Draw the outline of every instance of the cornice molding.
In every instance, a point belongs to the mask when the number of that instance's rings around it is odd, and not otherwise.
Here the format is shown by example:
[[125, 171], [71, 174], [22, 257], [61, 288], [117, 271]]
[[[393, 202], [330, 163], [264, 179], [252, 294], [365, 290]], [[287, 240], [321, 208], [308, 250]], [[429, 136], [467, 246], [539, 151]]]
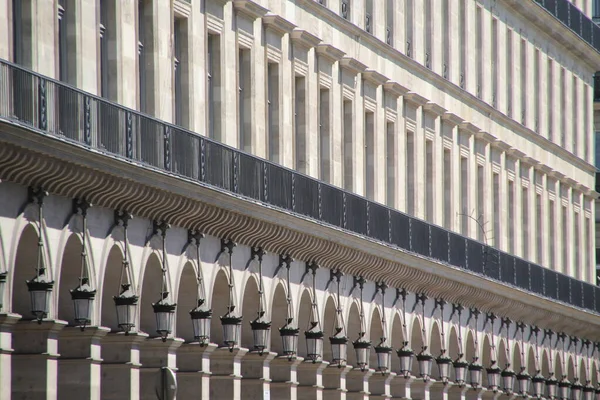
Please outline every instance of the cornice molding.
[[316, 46], [316, 51], [319, 57], [323, 57], [332, 62], [336, 62], [340, 60], [344, 57], [346, 53], [338, 49], [330, 44], [325, 44], [321, 43]]
[[389, 81], [384, 84], [384, 89], [388, 92], [398, 97], [404, 96], [409, 91], [408, 89], [397, 82], [393, 81]]
[[259, 4], [251, 0], [234, 0], [233, 5], [236, 11], [240, 12], [252, 18], [256, 19], [261, 18], [268, 13], [268, 9], [264, 8]]
[[287, 33], [291, 33], [296, 27], [296, 25], [288, 21], [280, 16], [276, 14], [269, 13], [262, 17], [263, 23], [267, 28], [272, 30], [284, 36]]
[[362, 75], [366, 81], [370, 82], [378, 86], [382, 85], [389, 80], [387, 77], [374, 70], [368, 69], [362, 73]]
[[404, 99], [409, 102], [420, 107], [425, 105], [428, 101], [428, 99], [415, 92], [410, 91], [404, 95]]
[[464, 122], [464, 119], [457, 115], [451, 112], [446, 112], [442, 115], [442, 119], [451, 123], [456, 126], [460, 126], [460, 124]]
[[297, 45], [309, 49], [317, 46], [321, 41], [321, 39], [305, 30], [301, 29], [294, 29], [290, 35], [292, 41], [294, 45]]
[[355, 74], [358, 74], [364, 72], [367, 68], [367, 66], [354, 58], [346, 56], [345, 56], [339, 61], [341, 66], [345, 69]]
[[443, 116], [446, 112], [447, 110], [443, 107], [436, 103], [432, 102], [428, 102], [422, 107], [426, 110], [436, 115], [437, 116]]

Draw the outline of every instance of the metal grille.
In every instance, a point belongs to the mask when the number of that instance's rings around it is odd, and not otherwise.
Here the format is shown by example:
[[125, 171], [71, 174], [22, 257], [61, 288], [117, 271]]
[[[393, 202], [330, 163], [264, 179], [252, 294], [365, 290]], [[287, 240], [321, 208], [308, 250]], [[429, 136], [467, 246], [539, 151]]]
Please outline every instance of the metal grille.
[[318, 197], [319, 186], [318, 182], [314, 180], [298, 174], [294, 175], [295, 206], [294, 211], [300, 214], [308, 216], [315, 219], [319, 219], [319, 208]]
[[508, 284], [515, 285], [515, 258], [508, 254], [501, 252], [499, 257], [500, 275], [500, 279], [504, 282]]
[[531, 286], [531, 291], [535, 292], [535, 293], [543, 295], [544, 293], [544, 284], [545, 274], [544, 268], [534, 264], [530, 264], [529, 267]]
[[345, 228], [357, 233], [364, 235], [367, 235], [367, 202], [365, 199], [349, 193], [345, 193], [345, 209], [344, 214]]
[[339, 227], [343, 227], [343, 192], [326, 184], [321, 184], [321, 220], [332, 225]]
[[484, 266], [487, 256], [484, 247], [481, 243], [468, 239], [467, 240], [467, 268], [471, 271], [477, 273], [483, 273]]
[[267, 197], [265, 200], [272, 205], [280, 207], [287, 210], [292, 210], [292, 172], [284, 169], [272, 164], [266, 163], [265, 171], [267, 184], [266, 187]]
[[422, 221], [411, 217], [410, 222], [410, 230], [411, 246], [411, 250], [419, 254], [429, 257], [430, 255], [430, 244], [429, 229], [429, 225]]
[[383, 241], [388, 242], [390, 241], [389, 228], [390, 221], [388, 211], [389, 210], [385, 207], [376, 203], [369, 202], [368, 224], [369, 232], [369, 236], [377, 239]]
[[396, 245], [401, 248], [408, 250], [410, 249], [410, 225], [409, 218], [407, 215], [397, 212], [391, 212], [391, 237], [392, 243]]
[[264, 177], [263, 172], [264, 168], [263, 163], [259, 159], [243, 154], [239, 154], [239, 163], [238, 172], [239, 176], [238, 181], [238, 192], [242, 195], [257, 200], [264, 200], [263, 192], [264, 194], [263, 185]]
[[454, 233], [450, 233], [450, 264], [463, 268], [466, 268], [466, 238]]
[[438, 260], [445, 262], [449, 262], [449, 239], [448, 232], [444, 229], [433, 225], [430, 227], [431, 243], [435, 243], [435, 246], [431, 246], [431, 257]]

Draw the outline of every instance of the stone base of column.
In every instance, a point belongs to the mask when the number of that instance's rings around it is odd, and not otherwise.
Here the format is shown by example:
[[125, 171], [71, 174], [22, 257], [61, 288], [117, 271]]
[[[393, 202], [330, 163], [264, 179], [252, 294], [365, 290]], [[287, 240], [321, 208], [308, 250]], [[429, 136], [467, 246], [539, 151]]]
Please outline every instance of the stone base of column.
[[231, 351], [225, 347], [221, 347], [212, 352], [210, 366], [211, 371], [210, 382], [210, 389], [209, 394], [211, 399], [241, 399], [241, 361], [248, 351], [248, 349], [242, 348], [235, 348]]
[[346, 383], [346, 375], [353, 368], [349, 366], [330, 365], [323, 370], [323, 396], [328, 400], [335, 400], [333, 399], [345, 400], [347, 392]]
[[369, 390], [371, 399], [387, 398], [391, 398], [390, 384], [396, 377], [395, 373], [382, 374], [379, 372], [375, 372], [369, 380]]
[[184, 399], [201, 399], [206, 400], [210, 399], [210, 357], [218, 345], [210, 343], [201, 347], [197, 341], [192, 343], [185, 343], [180, 347], [177, 357], [177, 371], [178, 397]]
[[56, 320], [45, 320], [40, 324], [36, 321], [21, 321], [13, 326], [13, 340], [14, 352], [12, 358], [12, 398], [17, 399], [46, 400], [57, 399], [58, 353], [58, 333], [68, 324], [64, 321]]
[[441, 381], [436, 381], [432, 380], [429, 389], [429, 395], [431, 399], [448, 400], [448, 391], [451, 385], [450, 383], [445, 383]]
[[11, 382], [12, 378], [11, 369], [11, 360], [13, 351], [12, 342], [12, 337], [13, 325], [17, 323], [21, 316], [17, 314], [2, 313], [0, 316], [0, 389], [0, 400], [10, 400], [11, 396]]
[[416, 378], [412, 376], [405, 377], [402, 375], [396, 375], [393, 380], [390, 381], [390, 393], [394, 399], [411, 399], [411, 386], [413, 382]]
[[102, 353], [103, 361], [101, 367], [101, 395], [103, 400], [121, 400], [125, 399], [136, 400], [140, 399], [140, 344], [147, 338], [147, 334], [141, 333], [131, 333], [127, 335], [122, 332], [117, 333], [110, 333], [105, 336], [102, 341]]
[[481, 400], [483, 395], [488, 391], [484, 388], [472, 388], [465, 392], [465, 400]]
[[265, 352], [261, 355], [259, 352], [253, 351], [246, 354], [241, 365], [241, 373], [242, 377], [241, 384], [241, 389], [244, 398], [253, 399], [267, 399], [271, 397], [270, 390], [270, 364], [277, 354], [273, 352]]
[[176, 353], [178, 348], [183, 344], [183, 340], [178, 338], [168, 338], [164, 341], [158, 338], [148, 338], [141, 343], [140, 364], [141, 362], [140, 375], [140, 395], [142, 399], [154, 400], [156, 398], [155, 389], [159, 374], [160, 367], [170, 367], [175, 373], [176, 369]]
[[271, 380], [270, 387], [270, 394], [272, 399], [291, 400], [297, 398], [297, 388], [299, 384], [297, 370], [298, 366], [303, 362], [303, 358], [297, 357], [290, 360], [287, 356], [280, 356], [273, 359], [270, 364], [270, 376]]
[[469, 389], [473, 389], [470, 386], [453, 384], [449, 384], [449, 385], [446, 391], [447, 393], [448, 400], [462, 400], [465, 398], [465, 394]]
[[430, 397], [430, 388], [434, 381], [429, 380], [425, 381], [421, 378], [417, 378], [412, 382], [411, 386], [411, 399], [416, 400], [432, 400], [435, 398]]
[[58, 361], [59, 368], [58, 381], [58, 398], [70, 398], [76, 392], [79, 399], [99, 399], [101, 392], [101, 340], [111, 329], [103, 327], [88, 327], [83, 331], [78, 327], [66, 327], [59, 333], [59, 350], [61, 355]]
[[323, 399], [323, 370], [330, 364], [325, 361], [318, 361], [314, 362], [309, 360], [305, 360], [299, 364], [297, 368], [298, 385], [297, 392], [297, 398], [300, 400], [311, 400], [315, 399], [319, 400]]
[[368, 400], [370, 395], [369, 384], [369, 380], [375, 371], [372, 369], [366, 369], [363, 371], [355, 367], [348, 371], [345, 377], [347, 393], [345, 398], [348, 400]]

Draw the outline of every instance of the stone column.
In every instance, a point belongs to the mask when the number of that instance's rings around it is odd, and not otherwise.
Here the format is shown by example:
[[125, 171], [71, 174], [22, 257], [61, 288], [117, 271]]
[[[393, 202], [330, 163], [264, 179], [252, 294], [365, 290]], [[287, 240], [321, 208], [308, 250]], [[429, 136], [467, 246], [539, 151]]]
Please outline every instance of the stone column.
[[396, 374], [392, 372], [391, 373], [383, 374], [375, 372], [369, 380], [369, 386], [370, 398], [392, 398], [390, 386], [393, 380], [396, 379]]
[[431, 399], [438, 400], [449, 400], [449, 394], [448, 392], [451, 386], [452, 385], [448, 383], [444, 383], [440, 381], [432, 381], [429, 390], [429, 394]]
[[393, 398], [407, 399], [411, 399], [411, 386], [416, 377], [412, 377], [414, 376], [405, 377], [402, 375], [396, 375], [390, 382], [390, 393]]
[[118, 333], [111, 333], [104, 337], [102, 341], [102, 351], [103, 361], [101, 367], [102, 378], [101, 385], [102, 400], [116, 400], [127, 399], [136, 400], [140, 399], [140, 343], [146, 339], [148, 335], [141, 333], [133, 333], [127, 334], [120, 332]]
[[415, 379], [411, 385], [411, 399], [417, 400], [437, 400], [437, 398], [430, 395], [430, 389], [433, 381], [429, 380], [425, 381], [422, 379]]
[[271, 381], [270, 386], [270, 395], [272, 399], [283, 400], [290, 400], [298, 398], [298, 368], [304, 359], [300, 357], [290, 360], [285, 356], [281, 356], [273, 359], [270, 363], [270, 377]]
[[297, 369], [298, 385], [297, 398], [300, 400], [307, 400], [318, 399], [320, 400], [324, 398], [323, 393], [324, 386], [323, 385], [323, 371], [330, 364], [326, 361], [318, 361], [314, 363], [312, 361], [306, 360], [299, 364]]
[[13, 328], [13, 344], [14, 352], [12, 358], [12, 399], [50, 400], [57, 399], [57, 383], [58, 367], [57, 363], [58, 353], [58, 334], [66, 326], [66, 322], [57, 320], [46, 320], [39, 324], [35, 321], [19, 321]]
[[88, 327], [82, 332], [79, 327], [67, 327], [59, 333], [59, 345], [60, 357], [58, 361], [59, 370], [58, 381], [58, 397], [62, 399], [75, 396], [79, 399], [101, 399], [101, 339], [110, 331], [106, 327]]
[[257, 352], [253, 351], [246, 354], [241, 365], [241, 373], [242, 377], [241, 384], [241, 391], [243, 399], [267, 399], [271, 398], [270, 393], [270, 364], [277, 354], [273, 352], [266, 352], [261, 355]]
[[470, 389], [472, 389], [468, 386], [463, 385], [461, 386], [457, 385], [453, 385], [448, 387], [447, 391], [448, 397], [449, 400], [463, 400], [465, 397], [465, 393]]
[[0, 400], [10, 400], [11, 396], [11, 386], [12, 382], [11, 365], [11, 356], [13, 351], [12, 344], [13, 339], [12, 337], [13, 325], [22, 317], [17, 314], [4, 313], [0, 315], [0, 387], [3, 388], [0, 392]]
[[242, 348], [235, 348], [231, 351], [225, 347], [220, 347], [213, 352], [211, 356], [210, 369], [211, 367], [210, 388], [209, 394], [211, 399], [219, 398], [228, 399], [241, 399], [241, 361], [248, 351], [248, 349]]
[[140, 398], [144, 400], [153, 400], [156, 398], [155, 389], [156, 381], [158, 376], [158, 372], [161, 367], [167, 367], [176, 370], [176, 352], [183, 342], [183, 340], [178, 338], [169, 338], [164, 342], [159, 338], [146, 339], [141, 345], [140, 360], [141, 365], [140, 372]]
[[323, 370], [323, 398], [327, 400], [344, 400], [347, 398], [346, 377], [347, 373], [353, 368], [347, 365], [346, 366], [330, 365]]
[[178, 352], [177, 359], [178, 370], [177, 371], [178, 397], [182, 399], [201, 399], [206, 400], [210, 399], [210, 357], [217, 347], [217, 345], [211, 343], [202, 347], [196, 342], [191, 343], [184, 343]]
[[372, 369], [367, 369], [363, 371], [355, 367], [348, 371], [346, 375], [346, 387], [347, 391], [346, 398], [348, 400], [368, 400], [370, 392], [369, 389], [369, 381], [374, 373], [375, 371]]

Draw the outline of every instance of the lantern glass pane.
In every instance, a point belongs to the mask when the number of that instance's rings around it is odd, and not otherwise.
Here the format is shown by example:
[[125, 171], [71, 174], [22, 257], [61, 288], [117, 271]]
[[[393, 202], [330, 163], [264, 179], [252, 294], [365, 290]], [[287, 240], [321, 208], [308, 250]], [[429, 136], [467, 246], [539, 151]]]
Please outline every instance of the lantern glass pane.
[[172, 321], [174, 313], [170, 312], [165, 312], [161, 311], [159, 312], [155, 312], [156, 320], [156, 329], [157, 333], [163, 337], [167, 336], [171, 333]]
[[231, 348], [239, 343], [239, 334], [241, 325], [237, 324], [222, 324], [223, 328], [223, 332], [224, 344]]
[[345, 343], [335, 343], [333, 344], [332, 345], [332, 363], [337, 364], [341, 365], [346, 363], [347, 358], [347, 344]]
[[51, 294], [51, 291], [43, 290], [30, 290], [31, 304], [31, 310], [33, 314], [36, 318], [41, 319], [47, 316], [49, 311], [49, 307]]
[[390, 364], [391, 358], [391, 353], [387, 352], [378, 352], [377, 355], [378, 367], [378, 371], [383, 372], [388, 372], [391, 366]]
[[0, 274], [0, 312], [3, 308], [3, 303], [4, 295], [6, 284], [5, 277], [4, 280]]
[[194, 333], [194, 337], [201, 343], [205, 344], [208, 342], [210, 335], [210, 330], [211, 318], [196, 318], [192, 320], [192, 325]]
[[530, 381], [528, 378], [518, 379], [519, 385], [519, 393], [524, 395], [528, 393], [529, 391], [529, 387]]
[[137, 310], [136, 304], [120, 304], [116, 305], [117, 319], [118, 326], [125, 332], [129, 332], [130, 329], [135, 326], [135, 320], [136, 308]]
[[253, 329], [254, 348], [260, 351], [264, 350], [266, 348], [266, 344], [268, 340], [268, 336], [269, 330], [267, 329]]
[[296, 354], [297, 352], [298, 339], [298, 335], [282, 335], [283, 354], [286, 356], [292, 356]]
[[412, 353], [411, 355], [403, 355], [399, 357], [400, 359], [400, 370], [405, 376], [410, 374], [412, 370], [413, 357]]
[[463, 363], [454, 363], [455, 380], [459, 385], [463, 385], [466, 381], [466, 375], [467, 365]]
[[75, 316], [75, 321], [79, 324], [84, 325], [91, 322], [91, 314], [93, 302], [93, 299], [73, 299]]
[[356, 357], [358, 366], [364, 369], [368, 364], [370, 349], [371, 348], [356, 348], [355, 346]]
[[500, 382], [500, 371], [498, 370], [492, 369], [488, 369], [487, 374], [488, 383], [488, 387], [492, 390], [497, 390], [499, 386]]
[[323, 351], [323, 338], [312, 338], [306, 337], [307, 350], [307, 354], [309, 359], [316, 361], [322, 357]]

